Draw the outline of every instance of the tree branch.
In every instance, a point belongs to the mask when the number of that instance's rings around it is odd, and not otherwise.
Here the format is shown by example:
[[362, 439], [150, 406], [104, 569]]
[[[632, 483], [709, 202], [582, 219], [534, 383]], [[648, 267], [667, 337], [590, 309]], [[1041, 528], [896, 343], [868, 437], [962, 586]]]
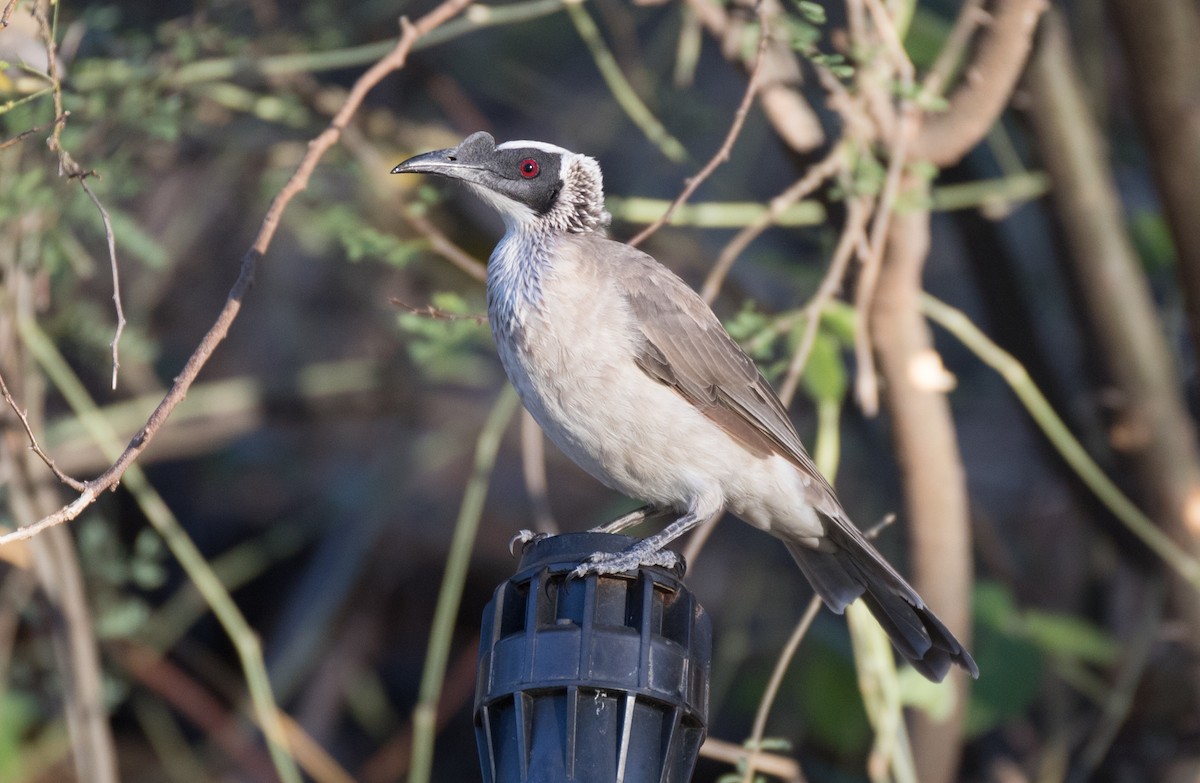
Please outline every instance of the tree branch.
[[1116, 29], [1132, 78], [1128, 91], [1138, 109], [1135, 115], [1145, 135], [1144, 147], [1153, 164], [1156, 185], [1178, 257], [1175, 267], [1185, 301], [1194, 355], [1200, 359], [1200, 222], [1195, 218], [1200, 212], [1200, 109], [1200, 52], [1196, 45], [1200, 37], [1200, 14], [1195, 3], [1183, 3], [1166, 0], [1110, 0]]
[[253, 281], [257, 262], [268, 250], [284, 212], [292, 199], [306, 188], [312, 172], [325, 153], [334, 145], [369, 91], [387, 75], [404, 66], [412, 46], [418, 39], [458, 13], [470, 4], [471, 0], [446, 0], [414, 24], [406, 18], [401, 19], [402, 34], [391, 52], [373, 66], [357, 80], [342, 106], [325, 131], [310, 142], [308, 150], [291, 177], [271, 202], [254, 242], [242, 259], [240, 271], [217, 318], [187, 361], [165, 396], [131, 440], [124, 451], [103, 474], [86, 483], [86, 489], [71, 503], [31, 525], [0, 536], [0, 545], [27, 538], [48, 527], [72, 520], [91, 504], [100, 493], [115, 487], [129, 466], [137, 459], [183, 398], [201, 370], [226, 335], [241, 308], [242, 302]]
[[628, 244], [635, 247], [656, 232], [671, 219], [677, 209], [689, 199], [699, 187], [718, 167], [729, 159], [734, 144], [741, 131], [753, 101], [759, 91], [761, 72], [769, 39], [769, 29], [760, 4], [759, 17], [761, 26], [757, 53], [744, 95], [736, 111], [730, 128], [720, 148], [700, 171], [686, 181], [684, 189], [657, 220], [648, 226], [631, 239]]
[[[801, 72], [796, 53], [792, 49], [788, 40], [782, 38], [771, 42], [765, 55], [760, 100], [764, 112], [775, 131], [788, 147], [798, 153], [811, 152], [824, 143], [825, 135], [818, 119], [801, 92]], [[702, 24], [721, 45], [722, 53], [728, 61], [739, 64], [748, 71], [754, 65], [742, 47], [741, 24], [724, 7], [713, 0], [688, 0], [688, 4]], [[769, 0], [761, 0], [767, 7], [763, 12], [773, 15], [779, 13], [778, 4]]]
[[964, 81], [950, 96], [948, 109], [944, 112], [929, 115], [914, 142], [911, 151], [911, 159], [929, 161], [940, 167], [954, 164], [982, 139], [1009, 101], [1014, 87], [1022, 71], [1032, 45], [1032, 36], [1041, 15], [1047, 8], [1047, 0], [997, 0], [995, 9], [972, 62], [964, 70]]

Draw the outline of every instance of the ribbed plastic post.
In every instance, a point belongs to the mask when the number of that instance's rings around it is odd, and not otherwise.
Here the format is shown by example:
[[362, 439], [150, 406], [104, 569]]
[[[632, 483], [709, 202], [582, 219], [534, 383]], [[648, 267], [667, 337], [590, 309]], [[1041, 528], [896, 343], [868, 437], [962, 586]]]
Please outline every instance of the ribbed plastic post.
[[706, 613], [674, 573], [658, 567], [642, 568], [628, 574], [567, 578], [570, 571], [594, 552], [619, 552], [637, 541], [627, 536], [580, 532], [539, 539], [527, 545], [515, 575], [499, 586], [484, 612], [474, 716], [484, 783], [684, 783], [690, 779], [706, 731], [711, 655], [711, 623]]

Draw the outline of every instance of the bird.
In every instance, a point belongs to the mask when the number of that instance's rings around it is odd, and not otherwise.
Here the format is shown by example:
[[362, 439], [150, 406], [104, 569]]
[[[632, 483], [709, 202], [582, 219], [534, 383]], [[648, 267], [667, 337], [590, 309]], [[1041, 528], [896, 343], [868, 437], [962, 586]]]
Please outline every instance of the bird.
[[860, 597], [904, 657], [926, 678], [940, 682], [955, 664], [977, 679], [980, 670], [967, 650], [859, 530], [809, 456], [775, 391], [705, 302], [687, 283], [642, 250], [608, 238], [601, 167], [595, 159], [546, 142], [523, 140], [500, 143], [481, 130], [454, 147], [416, 155], [395, 166], [391, 173], [417, 173], [458, 180], [498, 212], [506, 229], [489, 257], [486, 278], [488, 318], [502, 366], [525, 407], [556, 446], [596, 480], [647, 505], [602, 528], [611, 533], [649, 516], [675, 516], [667, 527], [618, 553], [596, 553], [577, 570], [581, 573], [621, 573], [643, 565], [676, 566], [680, 558], [663, 547], [692, 528], [714, 522], [727, 511], [781, 540], [826, 606], [838, 615]]

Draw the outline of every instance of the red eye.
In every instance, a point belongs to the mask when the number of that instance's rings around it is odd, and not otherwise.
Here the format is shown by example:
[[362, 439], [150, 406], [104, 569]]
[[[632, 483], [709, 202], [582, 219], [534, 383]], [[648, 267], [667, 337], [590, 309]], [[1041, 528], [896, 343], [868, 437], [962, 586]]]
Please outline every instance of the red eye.
[[539, 165], [536, 160], [530, 158], [522, 161], [519, 168], [521, 175], [527, 179], [536, 177], [540, 170]]

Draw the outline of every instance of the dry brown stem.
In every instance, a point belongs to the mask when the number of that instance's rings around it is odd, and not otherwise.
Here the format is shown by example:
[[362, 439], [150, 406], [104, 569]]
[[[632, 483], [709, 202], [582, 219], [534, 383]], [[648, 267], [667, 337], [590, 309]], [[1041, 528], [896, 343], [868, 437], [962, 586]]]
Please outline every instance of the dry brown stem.
[[859, 197], [847, 201], [847, 218], [828, 269], [817, 290], [803, 309], [806, 321], [805, 330], [789, 365], [779, 391], [780, 398], [786, 406], [791, 403], [815, 341], [823, 311], [828, 303], [843, 285], [850, 261], [864, 236], [864, 232], [874, 201], [868, 197]]
[[404, 219], [429, 242], [433, 251], [477, 281], [483, 283], [486, 279], [486, 266], [449, 239], [421, 213], [410, 206], [401, 211]]
[[[996, 0], [990, 24], [986, 27], [972, 62], [965, 68], [963, 83], [950, 95], [948, 110], [928, 116], [911, 149], [912, 159], [928, 161], [940, 167], [954, 164], [983, 138], [1009, 101], [1014, 87], [1027, 61], [1038, 19], [1047, 7], [1046, 0]], [[974, 14], [978, 12], [968, 7], [962, 12]]]
[[448, 321], [469, 320], [479, 324], [487, 323], [487, 314], [454, 313], [429, 305], [421, 307], [409, 304], [395, 297], [389, 299], [390, 303], [408, 313], [433, 320], [444, 320]]
[[783, 211], [821, 186], [824, 182], [837, 174], [844, 165], [843, 148], [837, 145], [823, 160], [809, 168], [801, 178], [769, 202], [767, 211], [756, 220], [741, 230], [724, 248], [706, 278], [700, 295], [711, 304], [715, 299], [732, 265], [749, 244], [771, 226]]
[[1, 374], [0, 376], [0, 393], [5, 401], [21, 422], [33, 453], [40, 458], [60, 482], [80, 492], [86, 489], [86, 485], [66, 474], [60, 469], [55, 462], [41, 447], [28, 420], [27, 413], [15, 401]]
[[50, 123], [33, 127], [16, 135], [12, 138], [0, 143], [0, 150], [4, 150], [17, 144], [35, 134], [63, 123], [70, 116], [70, 112], [66, 111]]
[[0, 14], [0, 28], [4, 28], [8, 27], [11, 17], [17, 6], [18, 0], [8, 0]]

